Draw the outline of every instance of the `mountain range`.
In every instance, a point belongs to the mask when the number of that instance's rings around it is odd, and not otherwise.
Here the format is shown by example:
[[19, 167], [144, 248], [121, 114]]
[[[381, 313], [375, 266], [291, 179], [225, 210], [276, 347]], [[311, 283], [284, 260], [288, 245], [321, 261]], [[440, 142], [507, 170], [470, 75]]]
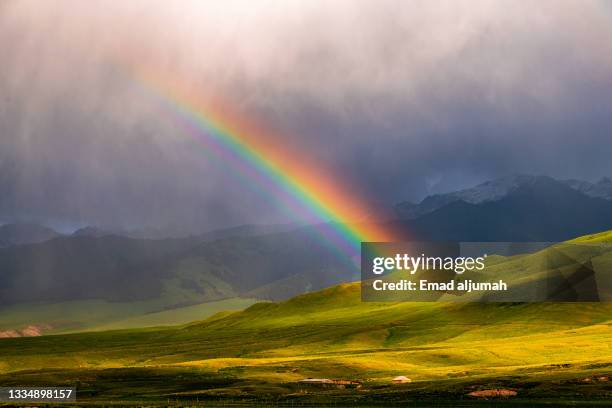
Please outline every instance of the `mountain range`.
[[[354, 259], [339, 254], [322, 241], [315, 232], [316, 226], [281, 225], [277, 226], [245, 226], [182, 238], [147, 239], [124, 236], [91, 228], [64, 237], [49, 231], [47, 235], [34, 233], [15, 239], [15, 235], [1, 235], [0, 240], [13, 243], [0, 249], [0, 303], [6, 305], [34, 302], [57, 302], [97, 299], [112, 302], [154, 301], [154, 311], [209, 301], [238, 297], [278, 300], [356, 279], [360, 273]], [[379, 222], [404, 232], [408, 240], [482, 241], [563, 241], [574, 237], [612, 229], [612, 200], [606, 198], [610, 181], [605, 179], [595, 184], [571, 181], [561, 181], [542, 176], [514, 176], [481, 184], [471, 189], [426, 198], [418, 205], [422, 215], [402, 212], [409, 204], [399, 204], [397, 219]], [[6, 225], [1, 231], [12, 231]]]
[[469, 191], [469, 193], [437, 197], [424, 200], [424, 204], [446, 200], [445, 204], [418, 217], [406, 220], [405, 227], [424, 240], [477, 241], [564, 241], [573, 237], [610, 229], [612, 225], [612, 200], [592, 196], [574, 188], [564, 181], [558, 181], [548, 177], [520, 177], [488, 183]]
[[11, 224], [0, 225], [0, 248], [18, 245], [44, 242], [62, 235], [48, 227], [31, 223], [13, 223]]
[[600, 198], [612, 201], [612, 179], [604, 177], [595, 183], [587, 181], [571, 179], [567, 180], [557, 180], [543, 176], [517, 174], [485, 182], [470, 188], [442, 194], [429, 195], [419, 203], [401, 202], [395, 206], [395, 212], [398, 218], [405, 219], [414, 219], [432, 212], [449, 204], [460, 201], [471, 204], [481, 204], [500, 200], [514, 193], [518, 190], [531, 186], [548, 182], [562, 184], [591, 198]]

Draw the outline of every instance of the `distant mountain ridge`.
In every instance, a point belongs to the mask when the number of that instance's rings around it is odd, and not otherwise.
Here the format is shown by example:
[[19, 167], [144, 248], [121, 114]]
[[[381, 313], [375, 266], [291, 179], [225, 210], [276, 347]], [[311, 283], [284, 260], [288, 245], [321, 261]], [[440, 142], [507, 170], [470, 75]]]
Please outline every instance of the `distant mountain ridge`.
[[546, 176], [517, 174], [481, 183], [474, 187], [443, 194], [437, 194], [428, 196], [419, 203], [401, 202], [395, 206], [395, 211], [398, 218], [403, 219], [415, 219], [452, 203], [460, 201], [471, 204], [481, 204], [500, 200], [519, 189], [547, 181], [563, 184], [592, 198], [601, 198], [607, 200], [612, 200], [612, 180], [606, 177], [595, 183], [575, 179], [559, 180]]
[[593, 183], [586, 181], [577, 180], [573, 179], [567, 180], [563, 180], [564, 183], [573, 188], [591, 197], [598, 198], [602, 198], [608, 200], [612, 200], [612, 178], [604, 177], [597, 182], [598, 183]]
[[[116, 302], [156, 299], [166, 299], [159, 304], [166, 307], [244, 296], [278, 300], [309, 291], [356, 279], [359, 273], [358, 264], [346, 254], [325, 242], [317, 232], [320, 226], [243, 226], [180, 239], [143, 239], [116, 235], [89, 228], [75, 234], [39, 243], [0, 248], [0, 304], [12, 304], [37, 301], [64, 301], [96, 298]], [[457, 241], [554, 242], [612, 229], [612, 201], [599, 197], [609, 183], [605, 180], [591, 185], [572, 183], [542, 176], [517, 176], [510, 178], [497, 180], [460, 192], [430, 197], [422, 203], [429, 211], [416, 218], [371, 222], [379, 227], [401, 232], [405, 236], [396, 239]]]
[[356, 278], [358, 271], [356, 265], [337, 255], [334, 250], [309, 229], [254, 236], [236, 236], [210, 241], [201, 241], [195, 238], [156, 240], [129, 238], [109, 235], [101, 237], [71, 236], [40, 243], [0, 249], [0, 306], [26, 302], [56, 302], [74, 300], [101, 299], [115, 302], [165, 298], [164, 304], [169, 307], [181, 304], [191, 304], [240, 296], [255, 296], [273, 299], [286, 298], [313, 289], [318, 289]]
[[94, 226], [88, 226], [78, 229], [70, 235], [74, 236], [92, 237], [117, 236], [136, 239], [182, 239], [191, 238], [203, 241], [208, 241], [237, 236], [253, 236], [286, 231], [299, 227], [293, 224], [280, 224], [264, 225], [246, 224], [237, 226], [212, 230], [200, 233], [190, 233], [159, 229], [139, 229], [135, 230], [107, 229]]
[[9, 246], [30, 244], [43, 242], [62, 236], [58, 232], [48, 227], [31, 223], [12, 223], [10, 224], [5, 224], [0, 226], [0, 248]]
[[110, 235], [118, 235], [100, 228], [91, 226], [87, 226], [79, 229], [72, 233], [72, 236], [77, 237], [81, 236], [82, 237], [96, 237], [94, 238], [102, 237]]
[[612, 229], [612, 201], [590, 196], [569, 186], [564, 182], [547, 177], [536, 177], [523, 184], [512, 188], [501, 198], [473, 203], [462, 200], [455, 200], [415, 219], [404, 221], [405, 228], [424, 240], [536, 242], [541, 241], [552, 242], [563, 241], [574, 237]]

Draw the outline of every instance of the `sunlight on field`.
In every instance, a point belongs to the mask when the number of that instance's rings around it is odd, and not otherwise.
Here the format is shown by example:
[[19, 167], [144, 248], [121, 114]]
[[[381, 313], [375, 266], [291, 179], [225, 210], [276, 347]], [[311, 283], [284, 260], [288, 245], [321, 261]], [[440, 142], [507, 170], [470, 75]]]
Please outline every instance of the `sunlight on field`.
[[[306, 378], [354, 379], [369, 387], [389, 387], [392, 377], [403, 375], [413, 379], [411, 384], [385, 391], [404, 390], [431, 395], [444, 391], [456, 395], [477, 384], [503, 385], [522, 389], [526, 383], [538, 385], [530, 392], [554, 397], [560, 390], [571, 394], [576, 384], [584, 384], [593, 395], [604, 396], [612, 365], [612, 303], [461, 303], [457, 302], [385, 303], [361, 302], [359, 283], [339, 285], [277, 303], [259, 302], [240, 312], [220, 312], [204, 320], [178, 326], [143, 328], [0, 340], [0, 383], [24, 380], [56, 383], [95, 378], [97, 383], [113, 380], [108, 386], [122, 393], [121, 387], [157, 381], [168, 392], [185, 392], [186, 387], [198, 395], [284, 395], [295, 391], [296, 381]], [[238, 303], [232, 299], [127, 319], [114, 325], [155, 324], [175, 319], [203, 316], [204, 312], [248, 305], [253, 300], [243, 299]], [[511, 263], [532, 261], [527, 258], [513, 258]], [[114, 382], [117, 377], [124, 378], [125, 383]]]

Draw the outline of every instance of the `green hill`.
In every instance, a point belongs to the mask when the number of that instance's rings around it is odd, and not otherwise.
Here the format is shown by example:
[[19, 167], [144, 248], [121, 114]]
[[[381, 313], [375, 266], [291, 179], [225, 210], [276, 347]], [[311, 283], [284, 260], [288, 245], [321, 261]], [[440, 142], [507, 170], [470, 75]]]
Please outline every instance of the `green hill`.
[[182, 324], [206, 318], [220, 311], [235, 310], [241, 310], [259, 301], [258, 299], [234, 297], [216, 301], [199, 303], [187, 306], [169, 308], [165, 308], [164, 299], [158, 299], [151, 301], [121, 302], [110, 302], [102, 300], [90, 300], [54, 303], [35, 303], [15, 305], [0, 310], [0, 339], [3, 334], [15, 330], [19, 331], [25, 328], [39, 327], [42, 334], [57, 334], [83, 331], [137, 328], [155, 326], [164, 326]]
[[[41, 243], [0, 249], [0, 336], [34, 327], [46, 334], [52, 334], [88, 330], [102, 326], [115, 328], [142, 327], [137, 325], [185, 323], [184, 319], [174, 319], [179, 313], [201, 319], [218, 310], [213, 304], [234, 299], [241, 309], [252, 303], [252, 299], [285, 299], [310, 290], [324, 288], [355, 277], [358, 272], [352, 263], [347, 268], [347, 260], [339, 257], [324, 244], [317, 243], [310, 231], [286, 231], [275, 228], [241, 228], [234, 231], [223, 231], [207, 236], [157, 240], [128, 238], [117, 236], [73, 236], [54, 239]], [[212, 305], [196, 317], [189, 312], [191, 305]], [[151, 314], [169, 319], [150, 319]]]
[[[537, 401], [584, 400], [605, 404], [612, 396], [609, 382], [612, 375], [612, 303], [362, 303], [358, 284], [343, 284], [278, 303], [258, 303], [241, 312], [219, 313], [205, 320], [184, 326], [99, 332], [0, 340], [0, 385], [77, 384], [82, 400], [106, 401], [133, 399], [134, 403], [165, 401], [169, 398], [204, 399], [231, 398], [264, 400], [362, 404], [437, 399], [469, 399], [469, 392], [492, 389], [505, 389], [517, 392], [516, 400], [532, 405]], [[304, 391], [295, 381], [308, 377], [358, 380], [364, 384], [359, 390], [317, 389]], [[410, 377], [413, 383], [393, 385], [390, 379], [399, 375]], [[541, 254], [508, 259], [510, 266]], [[582, 240], [605, 240], [603, 235]]]

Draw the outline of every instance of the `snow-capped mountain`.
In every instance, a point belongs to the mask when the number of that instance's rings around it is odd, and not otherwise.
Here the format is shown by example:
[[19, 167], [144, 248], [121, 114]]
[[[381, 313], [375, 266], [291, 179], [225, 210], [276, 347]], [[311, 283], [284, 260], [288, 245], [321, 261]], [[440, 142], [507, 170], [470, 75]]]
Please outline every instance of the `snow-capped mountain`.
[[587, 181], [576, 180], [572, 179], [562, 181], [569, 186], [591, 197], [602, 198], [608, 200], [612, 200], [612, 181], [609, 177], [604, 177], [596, 183], [592, 183]]
[[572, 179], [568, 180], [558, 180], [545, 176], [538, 176], [517, 174], [485, 182], [474, 187], [444, 194], [437, 194], [426, 197], [418, 204], [407, 202], [402, 202], [395, 207], [398, 216], [402, 219], [414, 219], [454, 202], [461, 201], [472, 204], [478, 204], [497, 201], [507, 196], [518, 189], [527, 186], [533, 185], [540, 181], [555, 182], [563, 184], [590, 197], [612, 200], [612, 181], [608, 178], [603, 178], [597, 183]]

